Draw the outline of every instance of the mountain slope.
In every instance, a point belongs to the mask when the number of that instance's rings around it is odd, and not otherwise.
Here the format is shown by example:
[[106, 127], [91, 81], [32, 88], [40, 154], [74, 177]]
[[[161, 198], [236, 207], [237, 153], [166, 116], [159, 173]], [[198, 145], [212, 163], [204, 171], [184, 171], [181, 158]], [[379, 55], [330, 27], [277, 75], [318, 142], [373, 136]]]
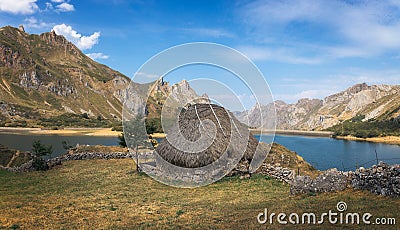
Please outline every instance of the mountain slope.
[[0, 29], [0, 73], [1, 77], [0, 84], [0, 108], [3, 119], [7, 119], [11, 122], [19, 120], [33, 120], [43, 117], [53, 117], [64, 113], [87, 114], [92, 117], [99, 117], [119, 120], [121, 116], [122, 102], [113, 95], [117, 90], [125, 88], [129, 83], [129, 79], [120, 73], [96, 62], [85, 55], [74, 45], [66, 40], [63, 36], [59, 36], [52, 32], [44, 33], [40, 35], [28, 34], [22, 30], [7, 26]]
[[133, 103], [134, 99], [147, 100], [146, 109], [149, 118], [159, 118], [162, 107], [168, 95], [172, 96], [173, 100], [183, 102], [190, 101], [198, 96], [185, 80], [172, 86], [161, 79], [155, 82], [146, 84], [131, 83], [129, 78], [120, 73], [94, 61], [81, 52], [78, 48], [62, 36], [57, 35], [54, 31], [38, 35], [26, 33], [23, 29], [7, 26], [0, 29], [0, 126], [102, 126], [121, 121], [123, 103], [129, 96], [131, 100], [127, 103]]
[[[375, 85], [369, 86], [364, 83], [355, 85], [341, 92], [327, 97], [322, 100], [316, 99], [300, 99], [296, 104], [287, 104], [281, 101], [276, 101], [275, 106], [278, 118], [277, 123], [277, 129], [319, 130], [328, 128], [338, 124], [342, 121], [349, 120], [356, 117], [363, 117], [363, 121], [374, 120], [384, 121], [400, 117], [400, 85]], [[249, 117], [249, 125], [253, 127], [262, 127], [264, 121], [258, 121], [255, 114], [259, 112], [257, 106], [248, 111], [236, 115], [244, 122], [247, 114]], [[273, 109], [272, 104], [268, 105], [258, 105], [259, 108], [265, 111]]]

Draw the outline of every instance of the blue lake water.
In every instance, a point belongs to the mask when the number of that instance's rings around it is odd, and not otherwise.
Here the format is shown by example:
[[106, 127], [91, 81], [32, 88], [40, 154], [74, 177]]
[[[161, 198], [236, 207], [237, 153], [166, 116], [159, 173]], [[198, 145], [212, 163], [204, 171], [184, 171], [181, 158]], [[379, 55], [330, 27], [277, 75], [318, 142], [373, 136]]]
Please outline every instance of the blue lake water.
[[[341, 140], [332, 138], [322, 137], [291, 136], [285, 135], [276, 135], [274, 142], [278, 143], [297, 153], [316, 168], [320, 170], [325, 170], [331, 168], [336, 168], [340, 170], [354, 170], [358, 166], [369, 167], [376, 163], [376, 154], [378, 159], [391, 164], [400, 163], [400, 145], [392, 145], [388, 144], [357, 141]], [[256, 138], [262, 141], [265, 136], [255, 135]]]
[[[378, 143], [351, 141], [320, 137], [293, 136], [283, 135], [278, 135], [274, 137], [276, 142], [283, 145], [289, 149], [296, 152], [315, 167], [320, 170], [324, 170], [335, 167], [341, 170], [353, 170], [358, 166], [369, 167], [376, 163], [376, 151], [379, 159], [391, 164], [400, 163], [400, 145], [393, 145]], [[26, 151], [30, 151], [32, 144], [35, 140], [40, 140], [45, 144], [49, 144], [53, 145], [54, 152], [53, 157], [67, 152], [62, 148], [62, 141], [66, 141], [71, 145], [75, 146], [76, 144], [85, 145], [94, 145], [99, 144], [109, 146], [118, 145], [118, 138], [114, 137], [73, 136], [45, 135], [47, 136], [11, 134], [0, 133], [0, 143], [10, 148]], [[268, 138], [268, 136], [255, 135], [256, 138], [262, 141]]]

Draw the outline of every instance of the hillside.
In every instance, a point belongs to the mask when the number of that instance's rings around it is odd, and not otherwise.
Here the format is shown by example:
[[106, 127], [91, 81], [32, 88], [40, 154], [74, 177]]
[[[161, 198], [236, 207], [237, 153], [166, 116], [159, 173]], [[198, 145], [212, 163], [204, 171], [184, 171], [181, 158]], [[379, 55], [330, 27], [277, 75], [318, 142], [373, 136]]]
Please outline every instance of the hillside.
[[[400, 85], [375, 85], [369, 86], [364, 83], [355, 85], [341, 92], [327, 97], [322, 100], [316, 99], [301, 99], [296, 103], [292, 104], [288, 104], [282, 101], [276, 101], [275, 106], [277, 114], [277, 129], [312, 130], [323, 130], [336, 125], [343, 121], [350, 120], [356, 117], [363, 117], [361, 122], [376, 121], [386, 121], [400, 118], [400, 99], [398, 96], [400, 93]], [[266, 111], [273, 109], [273, 107], [270, 103], [269, 105], [259, 105], [248, 111], [250, 124], [249, 125], [255, 127], [261, 127], [264, 121], [260, 121], [256, 119], [256, 115], [259, 108]], [[246, 113], [237, 113], [237, 116], [244, 122]]]
[[69, 42], [62, 36], [57, 35], [54, 31], [38, 35], [25, 33], [23, 30], [7, 26], [0, 29], [0, 72], [1, 76], [0, 87], [0, 108], [3, 125], [17, 125], [24, 121], [32, 122], [41, 118], [48, 118], [58, 116], [65, 113], [80, 114], [86, 113], [89, 117], [116, 120], [121, 118], [122, 103], [114, 94], [118, 90], [126, 87], [129, 82], [128, 78], [120, 73], [94, 61], [81, 52], [76, 46]]
[[172, 86], [160, 80], [155, 83], [142, 84], [131, 83], [130, 79], [122, 74], [94, 61], [84, 54], [73, 44], [53, 31], [38, 35], [25, 33], [24, 29], [7, 26], [0, 29], [0, 126], [41, 127], [83, 126], [96, 127], [103, 127], [120, 122], [122, 117], [122, 108], [124, 100], [133, 92], [139, 92], [132, 97], [146, 97], [148, 90], [151, 90], [150, 97], [147, 102], [147, 109], [149, 117], [160, 117], [162, 105], [169, 94], [173, 92], [176, 100], [190, 99], [198, 96], [185, 80]]

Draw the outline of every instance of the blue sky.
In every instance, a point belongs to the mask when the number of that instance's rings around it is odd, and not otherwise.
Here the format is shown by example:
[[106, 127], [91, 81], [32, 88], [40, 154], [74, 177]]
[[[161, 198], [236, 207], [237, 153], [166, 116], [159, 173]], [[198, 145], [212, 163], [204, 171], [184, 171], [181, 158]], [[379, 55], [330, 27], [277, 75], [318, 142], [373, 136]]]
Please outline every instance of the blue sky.
[[16, 26], [23, 24], [28, 33], [40, 33], [53, 30], [64, 35], [90, 56], [100, 62], [131, 77], [146, 60], [164, 49], [187, 42], [215, 42], [234, 48], [245, 54], [256, 64], [267, 79], [275, 99], [294, 102], [303, 97], [321, 98], [344, 89], [354, 84], [365, 82], [369, 84], [400, 84], [400, 0], [380, 1], [349, 1], [322, 0], [304, 1], [174, 1], [74, 0], [0, 0], [0, 24]]

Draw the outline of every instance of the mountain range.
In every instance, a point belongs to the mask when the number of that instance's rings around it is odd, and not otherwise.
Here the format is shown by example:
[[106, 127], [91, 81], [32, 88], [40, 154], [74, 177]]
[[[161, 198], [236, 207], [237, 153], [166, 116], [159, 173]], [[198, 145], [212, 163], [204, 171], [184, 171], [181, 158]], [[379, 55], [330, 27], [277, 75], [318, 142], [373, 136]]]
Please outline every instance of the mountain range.
[[278, 129], [289, 130], [323, 130], [336, 125], [344, 121], [352, 119], [356, 117], [362, 117], [362, 121], [367, 121], [378, 120], [382, 121], [400, 118], [400, 85], [374, 85], [370, 86], [365, 83], [361, 84], [357, 84], [341, 92], [328, 96], [323, 99], [310, 99], [306, 98], [298, 100], [295, 104], [288, 104], [282, 101], [275, 101], [274, 104], [262, 105], [256, 105], [250, 110], [243, 112], [237, 112], [236, 116], [243, 122], [247, 121], [246, 116], [248, 116], [248, 125], [252, 127], [263, 128], [268, 121], [268, 117], [264, 120], [260, 120], [258, 115], [261, 110], [264, 114], [272, 110], [274, 105], [276, 110], [277, 118], [276, 124]]
[[[104, 121], [93, 125], [106, 125], [113, 122], [121, 123], [123, 102], [129, 97], [133, 98], [137, 97], [142, 100], [147, 100], [146, 108], [136, 108], [146, 110], [149, 118], [159, 118], [164, 104], [168, 96], [178, 104], [183, 105], [198, 97], [196, 93], [185, 80], [173, 85], [161, 79], [155, 82], [144, 84], [134, 83], [126, 76], [106, 66], [96, 62], [84, 54], [73, 44], [53, 31], [38, 35], [25, 33], [23, 27], [17, 28], [7, 26], [0, 29], [0, 126], [47, 126], [46, 119], [60, 120], [60, 116], [74, 116], [79, 119], [83, 114], [85, 119]], [[315, 130], [322, 130], [358, 116], [362, 116], [363, 120], [387, 120], [400, 117], [400, 85], [374, 85], [370, 86], [364, 83], [355, 85], [343, 91], [322, 99], [301, 99], [293, 104], [288, 104], [282, 101], [276, 101], [272, 104], [266, 105], [255, 105], [252, 109], [242, 112], [234, 112], [238, 119], [253, 127], [262, 128], [268, 120], [260, 120], [260, 110], [264, 112], [277, 109], [277, 129]], [[207, 95], [202, 95], [201, 103], [209, 101]], [[88, 124], [87, 120], [78, 124]], [[247, 115], [249, 123], [245, 122]]]

